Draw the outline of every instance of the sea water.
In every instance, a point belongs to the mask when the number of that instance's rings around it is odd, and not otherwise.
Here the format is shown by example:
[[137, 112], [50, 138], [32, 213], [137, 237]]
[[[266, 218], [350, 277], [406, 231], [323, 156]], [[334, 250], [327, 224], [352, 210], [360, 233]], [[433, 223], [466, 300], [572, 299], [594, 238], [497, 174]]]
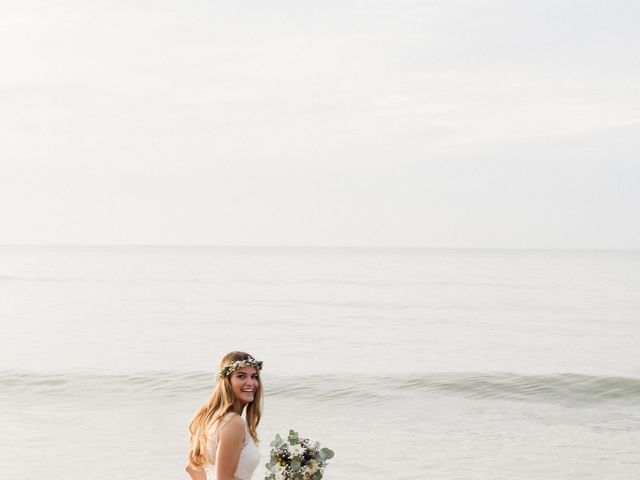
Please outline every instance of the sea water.
[[[140, 247], [1, 247], [0, 260], [0, 479], [186, 479], [187, 424], [212, 391], [217, 361], [227, 350], [244, 349], [263, 361], [264, 413], [259, 429], [262, 458], [267, 462], [270, 439], [292, 428], [336, 451], [325, 476], [326, 480], [453, 479], [637, 479], [640, 475], [640, 251], [568, 251], [306, 248]], [[265, 478], [262, 463], [252, 479]]]

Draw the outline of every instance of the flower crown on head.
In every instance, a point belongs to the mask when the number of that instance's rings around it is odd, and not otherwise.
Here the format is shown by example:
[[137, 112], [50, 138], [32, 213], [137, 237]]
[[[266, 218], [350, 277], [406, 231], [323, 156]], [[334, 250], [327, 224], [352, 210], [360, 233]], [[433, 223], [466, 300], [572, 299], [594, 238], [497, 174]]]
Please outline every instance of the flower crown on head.
[[258, 370], [261, 370], [263, 362], [257, 360], [250, 356], [245, 359], [235, 361], [225, 365], [219, 370], [216, 376], [216, 380], [221, 380], [227, 377], [234, 371], [240, 368], [247, 367], [254, 367]]

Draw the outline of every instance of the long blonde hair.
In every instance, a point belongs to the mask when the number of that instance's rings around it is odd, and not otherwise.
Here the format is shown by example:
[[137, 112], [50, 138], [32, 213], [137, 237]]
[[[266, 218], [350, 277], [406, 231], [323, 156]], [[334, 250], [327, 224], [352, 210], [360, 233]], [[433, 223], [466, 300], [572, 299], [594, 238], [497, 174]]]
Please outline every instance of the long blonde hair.
[[[190, 447], [189, 454], [189, 464], [196, 468], [202, 468], [205, 464], [214, 460], [207, 457], [207, 435], [211, 427], [226, 414], [234, 410], [236, 399], [231, 386], [230, 375], [217, 381], [213, 392], [210, 398], [198, 411], [189, 424], [189, 443]], [[259, 371], [258, 372], [258, 384], [253, 401], [246, 406], [246, 420], [249, 432], [254, 441], [259, 442], [256, 430], [261, 418], [262, 406], [262, 384]], [[247, 352], [234, 351], [225, 355], [220, 362], [219, 370], [228, 364], [237, 361], [247, 360], [250, 356]]]

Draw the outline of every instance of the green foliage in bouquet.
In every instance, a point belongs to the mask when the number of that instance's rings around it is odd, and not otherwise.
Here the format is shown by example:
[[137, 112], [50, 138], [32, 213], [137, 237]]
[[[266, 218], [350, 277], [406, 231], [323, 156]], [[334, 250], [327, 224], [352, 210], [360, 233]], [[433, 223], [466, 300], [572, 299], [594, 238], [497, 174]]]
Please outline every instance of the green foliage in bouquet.
[[265, 465], [268, 471], [264, 480], [321, 480], [328, 461], [334, 456], [334, 452], [328, 448], [320, 448], [320, 444], [305, 438], [301, 438], [296, 431], [290, 429], [288, 437], [284, 439], [278, 434], [271, 443], [270, 462]]

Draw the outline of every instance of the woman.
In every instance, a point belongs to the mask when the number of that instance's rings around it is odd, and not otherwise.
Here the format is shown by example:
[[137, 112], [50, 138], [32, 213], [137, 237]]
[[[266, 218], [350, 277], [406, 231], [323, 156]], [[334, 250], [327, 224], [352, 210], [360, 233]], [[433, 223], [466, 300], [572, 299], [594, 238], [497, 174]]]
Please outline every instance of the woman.
[[[189, 424], [190, 438], [190, 447], [187, 471], [194, 480], [249, 480], [259, 463], [258, 438], [256, 429], [261, 417], [262, 401], [262, 389], [259, 372], [262, 368], [262, 362], [255, 360], [250, 354], [235, 351], [229, 353], [222, 358], [216, 378], [216, 385], [209, 401], [202, 406]], [[245, 420], [242, 416], [246, 406]]]

